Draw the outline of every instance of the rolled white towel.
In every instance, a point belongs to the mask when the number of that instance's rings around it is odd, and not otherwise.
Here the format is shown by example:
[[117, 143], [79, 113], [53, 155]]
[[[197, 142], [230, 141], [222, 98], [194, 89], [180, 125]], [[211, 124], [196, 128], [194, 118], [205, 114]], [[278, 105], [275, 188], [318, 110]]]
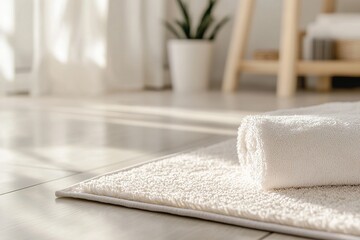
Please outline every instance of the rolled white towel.
[[240, 164], [251, 177], [261, 188], [266, 189], [293, 187], [303, 187], [327, 185], [351, 185], [360, 184], [360, 102], [356, 103], [334, 103], [299, 109], [277, 111], [262, 115], [245, 117], [240, 124], [238, 135], [238, 144], [237, 148]]

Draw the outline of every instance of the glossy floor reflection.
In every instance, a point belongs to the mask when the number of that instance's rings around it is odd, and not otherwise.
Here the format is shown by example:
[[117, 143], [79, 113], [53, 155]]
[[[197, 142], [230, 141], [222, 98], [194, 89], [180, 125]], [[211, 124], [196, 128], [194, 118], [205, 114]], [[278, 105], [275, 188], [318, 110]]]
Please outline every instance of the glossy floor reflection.
[[353, 101], [360, 100], [357, 93], [317, 94], [312, 93], [302, 94], [290, 99], [276, 99], [273, 93], [242, 92], [231, 95], [224, 95], [218, 92], [185, 96], [179, 96], [166, 91], [129, 93], [98, 98], [81, 98], [77, 99], [12, 97], [0, 99], [0, 232], [0, 239], [253, 239], [301, 239], [293, 237], [187, 218], [136, 210], [90, 202], [66, 199], [56, 199], [53, 192], [94, 176], [166, 155], [224, 140], [236, 136], [237, 127], [241, 118], [248, 114], [295, 106], [304, 106], [332, 101]]

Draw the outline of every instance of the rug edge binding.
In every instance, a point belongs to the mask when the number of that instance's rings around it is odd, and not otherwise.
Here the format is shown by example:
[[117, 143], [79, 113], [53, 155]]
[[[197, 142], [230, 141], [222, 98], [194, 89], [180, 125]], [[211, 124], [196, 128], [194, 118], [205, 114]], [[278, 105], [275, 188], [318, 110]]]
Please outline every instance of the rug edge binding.
[[104, 196], [100, 196], [91, 194], [72, 192], [71, 187], [55, 192], [56, 197], [61, 198], [74, 198], [98, 202], [121, 206], [131, 208], [155, 212], [167, 213], [169, 214], [200, 219], [243, 227], [265, 231], [294, 235], [302, 237], [313, 238], [328, 240], [360, 240], [360, 237], [352, 235], [348, 235], [337, 233], [333, 233], [289, 226], [272, 223], [262, 222], [243, 218], [235, 217], [189, 209], [178, 208], [174, 207], [141, 202]]

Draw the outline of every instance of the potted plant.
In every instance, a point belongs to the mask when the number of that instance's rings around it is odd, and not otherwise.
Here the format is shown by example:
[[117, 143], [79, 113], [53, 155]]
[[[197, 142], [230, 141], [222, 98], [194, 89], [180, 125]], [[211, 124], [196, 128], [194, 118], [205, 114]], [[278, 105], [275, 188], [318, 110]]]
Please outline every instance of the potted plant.
[[177, 4], [180, 9], [183, 20], [175, 20], [174, 23], [166, 22], [165, 23], [166, 28], [177, 38], [169, 41], [168, 45], [169, 57], [173, 87], [176, 92], [197, 92], [206, 90], [208, 88], [211, 68], [213, 50], [214, 46], [214, 41], [221, 28], [228, 22], [229, 18], [227, 16], [218, 22], [216, 22], [213, 14], [213, 10], [218, 0], [209, 0], [208, 4], [201, 17], [197, 27], [193, 28], [192, 23], [187, 4], [182, 0], [177, 0]]

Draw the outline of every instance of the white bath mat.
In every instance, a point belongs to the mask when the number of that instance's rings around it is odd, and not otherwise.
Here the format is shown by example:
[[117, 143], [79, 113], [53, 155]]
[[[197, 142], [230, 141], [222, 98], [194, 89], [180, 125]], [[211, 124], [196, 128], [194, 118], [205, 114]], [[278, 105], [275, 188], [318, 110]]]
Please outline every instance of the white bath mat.
[[273, 191], [265, 191], [259, 190], [250, 183], [238, 164], [236, 149], [236, 139], [208, 147], [158, 160], [133, 167], [102, 175], [75, 185], [55, 193], [59, 197], [69, 197], [85, 199], [129, 207], [192, 217], [270, 231], [323, 239], [360, 239], [360, 186], [321, 187], [277, 190]]

